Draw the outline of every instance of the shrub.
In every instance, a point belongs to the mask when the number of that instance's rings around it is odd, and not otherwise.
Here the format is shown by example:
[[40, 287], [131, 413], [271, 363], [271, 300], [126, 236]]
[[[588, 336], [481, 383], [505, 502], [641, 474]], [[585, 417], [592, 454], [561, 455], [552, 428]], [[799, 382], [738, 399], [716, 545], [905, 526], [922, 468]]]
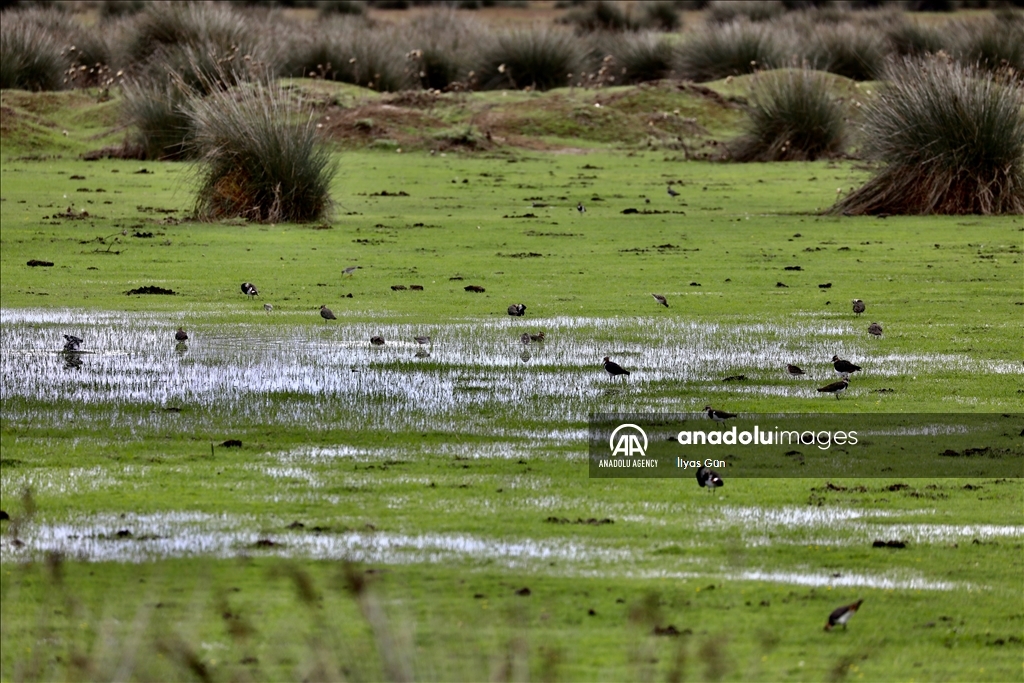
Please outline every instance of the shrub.
[[742, 21], [738, 21], [718, 27], [705, 27], [680, 45], [678, 49], [678, 70], [682, 77], [699, 82], [715, 80], [729, 76], [749, 73], [783, 63], [785, 59], [775, 33], [769, 26]]
[[286, 46], [281, 66], [282, 72], [291, 76], [316, 77], [353, 84], [381, 91], [396, 91], [405, 88], [410, 81], [405, 57], [394, 28], [372, 30], [359, 20], [341, 18], [326, 23], [309, 34], [295, 34]]
[[122, 107], [123, 118], [133, 129], [133, 144], [142, 150], [146, 159], [175, 160], [183, 158], [187, 155], [186, 141], [191, 135], [191, 124], [186, 110], [188, 97], [185, 90], [178, 84], [168, 80], [142, 82], [136, 81], [125, 83], [122, 87], [124, 97]]
[[941, 56], [920, 60], [903, 58], [890, 62], [886, 74], [888, 82], [873, 105], [865, 113], [866, 151], [886, 165], [866, 184], [835, 205], [832, 212], [854, 214], [975, 214], [1024, 213], [1024, 87], [1018, 74], [984, 72]]
[[327, 217], [330, 209], [330, 184], [337, 170], [329, 150], [319, 136], [313, 117], [302, 117], [293, 110], [284, 91], [264, 84], [246, 84], [238, 88], [191, 100], [188, 110], [194, 133], [190, 147], [201, 163], [200, 184], [196, 201], [196, 214], [203, 219], [238, 217], [261, 222], [307, 222]]
[[952, 50], [957, 59], [968, 65], [978, 65], [983, 68], [992, 70], [1008, 66], [1020, 73], [1024, 73], [1024, 18], [1019, 14], [1006, 13], [996, 17], [964, 22], [950, 22], [948, 29], [952, 36]]
[[888, 49], [884, 38], [877, 32], [869, 28], [849, 23], [835, 25], [819, 25], [815, 31], [804, 57], [808, 63], [817, 69], [841, 75], [858, 81], [875, 80], [884, 68], [884, 62]]
[[102, 0], [99, 4], [98, 10], [101, 19], [107, 19], [132, 15], [136, 14], [144, 10], [147, 3], [143, 0]]
[[466, 76], [473, 48], [479, 42], [482, 30], [477, 23], [463, 18], [453, 11], [436, 11], [410, 22], [408, 34], [404, 41], [413, 49], [406, 55], [412, 66], [415, 78], [423, 88], [444, 90], [459, 82]]
[[730, 146], [731, 156], [737, 161], [805, 161], [840, 155], [843, 151], [845, 142], [844, 108], [829, 92], [827, 78], [821, 73], [806, 68], [779, 70], [758, 74], [754, 81], [746, 133]]
[[910, 20], [901, 14], [891, 14], [887, 25], [882, 27], [892, 50], [896, 55], [919, 57], [929, 53], [933, 54], [937, 53], [945, 47], [948, 41], [942, 31], [932, 26]]
[[582, 48], [570, 33], [550, 28], [514, 29], [498, 35], [482, 51], [476, 71], [479, 85], [484, 89], [515, 88], [531, 87], [540, 90], [546, 90], [567, 85], [571, 74], [577, 74], [583, 62]]
[[221, 54], [237, 51], [244, 55], [256, 54], [259, 31], [241, 14], [233, 10], [227, 4], [200, 2], [162, 2], [149, 4], [146, 9], [133, 17], [133, 30], [126, 42], [127, 61], [132, 65], [141, 64], [162, 46], [182, 44], [187, 45], [214, 45]]
[[663, 36], [656, 33], [645, 32], [624, 34], [612, 36], [605, 40], [601, 51], [612, 56], [615, 83], [636, 83], [657, 80], [669, 77], [672, 73], [675, 55], [671, 42]]
[[34, 91], [57, 90], [62, 88], [68, 63], [58, 43], [43, 26], [19, 14], [5, 13], [4, 20], [0, 26], [0, 88], [15, 88]]
[[708, 13], [707, 22], [724, 24], [743, 19], [754, 22], [764, 22], [780, 17], [787, 9], [781, 0], [716, 0], [708, 4]]
[[364, 15], [366, 10], [366, 4], [357, 0], [321, 0], [318, 5], [321, 16], [325, 16], [333, 14], [348, 15]]
[[616, 2], [609, 0], [597, 0], [571, 10], [559, 21], [563, 23], [574, 25], [578, 30], [587, 32], [600, 31], [630, 31], [639, 29], [639, 23]]

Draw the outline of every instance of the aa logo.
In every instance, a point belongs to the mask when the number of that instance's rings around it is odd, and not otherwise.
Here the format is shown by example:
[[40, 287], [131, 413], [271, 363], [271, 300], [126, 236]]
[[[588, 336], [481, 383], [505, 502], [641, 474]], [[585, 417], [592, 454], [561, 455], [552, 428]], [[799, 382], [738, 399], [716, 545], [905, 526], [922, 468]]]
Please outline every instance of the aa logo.
[[634, 424], [622, 424], [612, 432], [609, 441], [609, 446], [612, 452], [612, 456], [620, 455], [629, 457], [636, 456], [644, 457], [648, 446], [648, 438], [643, 429]]

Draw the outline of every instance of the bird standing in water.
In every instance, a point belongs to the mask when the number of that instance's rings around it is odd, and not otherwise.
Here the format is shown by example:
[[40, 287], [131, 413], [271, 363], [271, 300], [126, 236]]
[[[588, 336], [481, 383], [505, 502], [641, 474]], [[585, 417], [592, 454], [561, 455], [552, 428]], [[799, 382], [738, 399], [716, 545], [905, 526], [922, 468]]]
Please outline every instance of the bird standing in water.
[[334, 313], [328, 308], [324, 305], [321, 305], [320, 310], [320, 316], [326, 320], [335, 320], [337, 319]]
[[175, 338], [177, 342], [182, 343], [188, 341], [189, 338], [187, 333], [183, 329], [182, 327], [179, 327], [175, 334]]
[[630, 375], [630, 372], [624, 369], [618, 364], [610, 360], [610, 357], [604, 357], [603, 361], [604, 363], [604, 369], [613, 377], [620, 375]]

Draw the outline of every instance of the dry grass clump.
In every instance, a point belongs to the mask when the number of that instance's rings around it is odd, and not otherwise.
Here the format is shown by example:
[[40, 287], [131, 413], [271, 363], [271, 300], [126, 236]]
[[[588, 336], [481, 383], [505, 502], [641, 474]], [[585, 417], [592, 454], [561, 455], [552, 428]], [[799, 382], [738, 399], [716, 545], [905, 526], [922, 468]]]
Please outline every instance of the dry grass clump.
[[307, 222], [325, 218], [331, 208], [330, 185], [337, 170], [330, 151], [318, 133], [313, 117], [297, 113], [298, 107], [289, 100], [287, 92], [276, 86], [250, 82], [230, 90], [202, 97], [192, 96], [187, 110], [193, 134], [189, 143], [193, 155], [200, 160], [202, 171], [196, 203], [196, 215], [205, 219], [236, 217], [262, 222]]
[[0, 25], [0, 88], [6, 89], [13, 88], [35, 91], [57, 90], [64, 88], [64, 78], [68, 63], [62, 53], [61, 47], [46, 28], [23, 13], [4, 13], [4, 20]]
[[848, 214], [1019, 214], [1024, 212], [1024, 85], [1019, 74], [1008, 70], [993, 73], [958, 63], [942, 55], [921, 60], [902, 58], [891, 61], [886, 70], [886, 84], [875, 103], [865, 112], [866, 151], [885, 165], [880, 172], [866, 184], [835, 205], [832, 212]]
[[476, 81], [481, 89], [518, 89], [527, 88], [542, 90], [567, 86], [573, 74], [579, 74], [584, 61], [584, 55], [581, 43], [571, 32], [548, 27], [536, 27], [525, 29], [515, 29], [503, 32], [494, 37], [482, 48], [477, 60]]
[[452, 10], [433, 12], [411, 21], [404, 41], [410, 48], [406, 56], [413, 72], [413, 79], [426, 89], [445, 90], [451, 88], [467, 79], [475, 47], [481, 40], [485, 30], [480, 24], [464, 17]]
[[757, 75], [753, 85], [750, 110], [745, 133], [729, 147], [733, 160], [744, 162], [759, 161], [810, 161], [821, 158], [838, 156], [843, 153], [845, 142], [845, 124], [843, 107], [829, 92], [827, 78], [819, 72], [807, 68], [767, 71]]
[[599, 42], [598, 53], [611, 56], [610, 70], [615, 84], [624, 84], [645, 82], [669, 78], [673, 73], [675, 61], [675, 51], [671, 42], [662, 34], [654, 32], [609, 34]]
[[745, 74], [786, 63], [786, 55], [778, 39], [778, 32], [772, 26], [742, 20], [719, 26], [709, 25], [698, 31], [678, 47], [677, 69], [681, 77], [698, 82], [712, 81], [732, 75]]

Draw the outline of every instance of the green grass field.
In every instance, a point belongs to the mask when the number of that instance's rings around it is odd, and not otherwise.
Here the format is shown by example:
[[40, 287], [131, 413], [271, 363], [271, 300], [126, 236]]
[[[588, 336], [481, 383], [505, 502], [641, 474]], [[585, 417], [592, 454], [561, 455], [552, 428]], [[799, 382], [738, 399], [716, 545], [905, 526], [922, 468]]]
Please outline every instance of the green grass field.
[[[734, 165], [686, 160], [668, 144], [649, 146], [626, 119], [610, 119], [622, 134], [582, 141], [545, 123], [532, 147], [505, 145], [468, 153], [416, 143], [340, 144], [333, 219], [317, 226], [190, 222], [193, 174], [184, 163], [79, 160], [79, 152], [120, 141], [115, 103], [94, 103], [81, 94], [39, 95], [5, 92], [0, 202], [1, 492], [3, 510], [0, 679], [311, 680], [1024, 680], [1024, 488], [1019, 478], [731, 479], [711, 496], [688, 480], [589, 480], [585, 453], [587, 415], [600, 412], [698, 412], [707, 404], [733, 412], [1022, 413], [1022, 217], [826, 217], [818, 214], [869, 176], [857, 161]], [[833, 353], [864, 366], [840, 401], [814, 391], [833, 379]], [[846, 630], [822, 631], [829, 612], [860, 598], [865, 604]], [[610, 379], [601, 366], [605, 355], [633, 371], [627, 381]], [[84, 354], [62, 355], [63, 333], [82, 336]], [[175, 295], [127, 295], [145, 285], [171, 289]], [[785, 363], [801, 364], [809, 377], [790, 379]], [[871, 547], [876, 539], [906, 541], [903, 549]], [[503, 94], [488, 93], [476, 105], [500, 107]], [[245, 280], [260, 287], [252, 302], [238, 288]], [[519, 335], [541, 331], [547, 339], [524, 346]], [[457, 101], [437, 126], [456, 125]], [[191, 335], [184, 347], [172, 339], [178, 325]], [[528, 313], [512, 319], [506, 307], [523, 302]], [[862, 317], [850, 311], [853, 297], [867, 302]], [[319, 306], [328, 305], [340, 319], [321, 320]], [[881, 339], [866, 332], [875, 320], [885, 327]]]

